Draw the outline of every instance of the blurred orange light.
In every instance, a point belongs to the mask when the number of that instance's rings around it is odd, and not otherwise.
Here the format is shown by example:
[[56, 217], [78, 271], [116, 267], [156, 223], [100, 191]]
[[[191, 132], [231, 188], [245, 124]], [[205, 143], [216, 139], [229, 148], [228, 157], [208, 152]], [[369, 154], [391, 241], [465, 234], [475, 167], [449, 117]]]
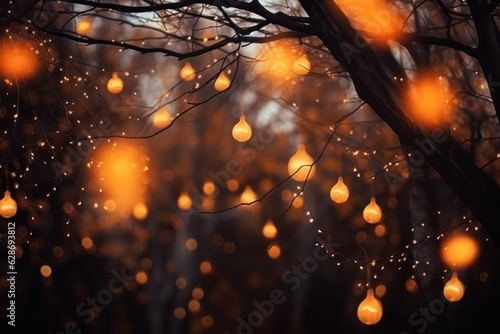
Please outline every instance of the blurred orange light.
[[200, 265], [200, 271], [205, 274], [207, 274], [211, 272], [212, 270], [212, 266], [210, 262], [208, 261], [203, 261]]
[[87, 237], [84, 237], [81, 242], [82, 246], [86, 249], [91, 249], [94, 245], [94, 244], [91, 238]]
[[142, 285], [146, 283], [148, 279], [148, 278], [147, 274], [143, 271], [140, 271], [136, 273], [135, 279], [137, 283]]
[[445, 264], [452, 268], [457, 269], [464, 268], [470, 265], [476, 258], [479, 252], [479, 248], [478, 244], [476, 240], [470, 236], [465, 234], [458, 234], [447, 238], [443, 243], [441, 249], [441, 257]]
[[148, 215], [148, 207], [142, 202], [138, 202], [133, 208], [132, 215], [138, 220], [144, 220]]
[[49, 277], [52, 273], [52, 271], [51, 267], [47, 265], [43, 265], [40, 269], [40, 273], [45, 277]]
[[5, 78], [13, 80], [14, 79], [20, 79], [27, 78], [34, 74], [38, 67], [38, 58], [32, 47], [27, 43], [17, 42], [5, 39], [0, 44], [0, 75]]
[[277, 233], [277, 229], [272, 220], [268, 220], [264, 226], [262, 230], [262, 233], [265, 238], [270, 239], [274, 238], [275, 237]]
[[416, 78], [414, 83], [407, 94], [405, 103], [411, 117], [419, 124], [426, 126], [439, 126], [443, 121], [443, 116], [448, 108], [446, 94], [443, 83], [436, 77], [430, 74], [421, 74]]
[[403, 25], [402, 11], [391, 6], [388, 0], [335, 0], [336, 3], [348, 18], [353, 26], [368, 37], [383, 41], [399, 37], [402, 31]]
[[273, 244], [268, 250], [268, 255], [271, 259], [275, 259], [279, 258], [281, 254], [281, 250], [279, 246], [277, 244]]

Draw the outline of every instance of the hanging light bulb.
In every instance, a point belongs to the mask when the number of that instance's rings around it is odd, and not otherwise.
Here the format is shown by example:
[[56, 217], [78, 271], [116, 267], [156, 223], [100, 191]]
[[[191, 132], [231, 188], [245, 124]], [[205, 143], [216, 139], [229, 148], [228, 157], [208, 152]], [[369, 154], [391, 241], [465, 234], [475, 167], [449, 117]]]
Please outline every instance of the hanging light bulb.
[[310, 167], [314, 162], [313, 158], [307, 153], [304, 144], [298, 145], [296, 153], [291, 157], [288, 163], [288, 171], [289, 175], [293, 175], [292, 178], [297, 181], [305, 181], [309, 173], [309, 178], [313, 176], [315, 171], [315, 166]]
[[380, 207], [376, 202], [375, 197], [371, 197], [371, 200], [369, 204], [364, 208], [363, 213], [363, 217], [365, 221], [371, 224], [373, 224], [377, 223], [381, 220], [382, 216], [382, 212]]
[[224, 73], [225, 72], [221, 72], [214, 83], [214, 88], [218, 91], [220, 92], [225, 90], [230, 87], [231, 81]]
[[383, 308], [381, 302], [375, 298], [374, 294], [373, 289], [368, 289], [366, 298], [359, 304], [357, 311], [357, 315], [359, 320], [363, 323], [367, 325], [373, 325], [379, 322], [382, 317], [383, 313]]
[[108, 80], [107, 87], [108, 91], [113, 94], [117, 94], [121, 92], [123, 89], [123, 82], [121, 78], [119, 76], [117, 72], [113, 72], [112, 77]]
[[4, 196], [2, 200], [0, 200], [0, 215], [5, 218], [10, 218], [14, 216], [17, 212], [17, 204], [15, 200], [11, 197], [11, 194], [9, 190], [6, 190]]
[[235, 124], [232, 130], [232, 135], [235, 140], [239, 142], [244, 142], [248, 141], [251, 137], [252, 133], [252, 129], [250, 125], [246, 122], [245, 116], [241, 115], [239, 122]]
[[306, 54], [304, 54], [294, 60], [293, 65], [293, 71], [298, 75], [307, 75], [310, 71], [311, 66], [310, 62], [307, 57]]
[[190, 209], [192, 205], [192, 200], [188, 193], [185, 191], [183, 191], [179, 196], [177, 202], [178, 207], [182, 210], [186, 211]]
[[164, 128], [171, 124], [172, 120], [172, 118], [166, 107], [164, 107], [154, 113], [153, 118], [153, 125], [158, 128]]
[[240, 197], [241, 204], [242, 203], [251, 203], [257, 200], [256, 194], [255, 193], [250, 186], [246, 186]]
[[277, 229], [272, 220], [268, 220], [264, 226], [262, 230], [262, 233], [264, 237], [268, 239], [272, 239], [276, 236], [277, 232]]
[[443, 293], [446, 299], [451, 302], [456, 302], [462, 299], [464, 292], [465, 288], [463, 284], [458, 277], [456, 272], [452, 272], [452, 277], [445, 285], [443, 291]]
[[186, 62], [184, 66], [181, 68], [180, 75], [181, 78], [186, 81], [192, 81], [196, 76], [196, 72], [190, 62]]
[[349, 188], [345, 185], [343, 181], [343, 177], [339, 177], [337, 183], [331, 188], [330, 193], [331, 200], [337, 203], [342, 203], [346, 202], [349, 196]]

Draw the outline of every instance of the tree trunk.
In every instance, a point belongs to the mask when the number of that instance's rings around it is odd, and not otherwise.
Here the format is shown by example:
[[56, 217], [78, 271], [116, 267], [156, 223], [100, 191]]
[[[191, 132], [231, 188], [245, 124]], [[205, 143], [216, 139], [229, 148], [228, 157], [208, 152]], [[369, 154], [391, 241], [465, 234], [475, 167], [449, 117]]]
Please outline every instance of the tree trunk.
[[460, 145], [449, 135], [437, 128], [432, 131], [419, 128], [408, 119], [404, 113], [400, 100], [403, 86], [391, 79], [379, 61], [375, 52], [368, 44], [351, 26], [347, 18], [332, 0], [299, 0], [310, 17], [315, 34], [320, 38], [333, 55], [348, 71], [355, 86], [359, 97], [369, 104], [375, 113], [379, 115], [399, 137], [401, 142], [406, 144], [414, 154], [412, 159], [419, 157], [422, 161], [412, 161], [417, 165], [426, 162], [436, 170], [484, 227], [496, 243], [500, 245], [500, 228], [497, 224], [500, 220], [500, 211], [496, 208], [500, 202], [500, 188], [492, 178], [476, 166], [475, 162]]

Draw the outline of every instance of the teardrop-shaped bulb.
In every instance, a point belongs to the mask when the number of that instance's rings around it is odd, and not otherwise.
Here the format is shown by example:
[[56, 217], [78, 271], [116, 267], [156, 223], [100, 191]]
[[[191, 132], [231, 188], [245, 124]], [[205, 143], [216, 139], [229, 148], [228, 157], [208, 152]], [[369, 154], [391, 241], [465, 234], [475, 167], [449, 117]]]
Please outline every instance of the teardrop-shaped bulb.
[[183, 80], [187, 81], [191, 81], [195, 79], [196, 75], [196, 72], [190, 62], [188, 62], [181, 68], [180, 72], [180, 76]]
[[272, 220], [268, 220], [264, 226], [262, 230], [262, 233], [264, 237], [268, 239], [274, 239], [277, 233], [277, 228], [274, 224]]
[[331, 200], [337, 203], [342, 203], [346, 202], [349, 196], [349, 188], [344, 184], [343, 179], [342, 177], [339, 177], [337, 183], [331, 188], [330, 193]]
[[167, 109], [164, 107], [154, 113], [153, 118], [153, 125], [158, 128], [164, 128], [170, 125], [172, 121], [172, 118], [170, 114]]
[[305, 181], [307, 177], [311, 178], [314, 174], [315, 170], [315, 166], [311, 166], [314, 162], [313, 158], [307, 153], [304, 144], [298, 145], [296, 153], [291, 157], [288, 163], [288, 173], [294, 180], [299, 181]]
[[119, 76], [117, 72], [113, 72], [112, 77], [108, 80], [107, 87], [108, 91], [113, 94], [117, 94], [121, 92], [123, 89], [123, 87], [124, 85], [122, 80]]
[[376, 202], [375, 197], [371, 197], [371, 200], [369, 204], [364, 208], [363, 213], [363, 217], [365, 221], [371, 224], [373, 224], [377, 223], [381, 220], [382, 216], [382, 212], [380, 207]]
[[250, 186], [246, 186], [240, 197], [241, 204], [242, 203], [251, 203], [257, 200], [257, 197], [255, 193]]
[[309, 60], [305, 54], [304, 54], [294, 60], [293, 65], [293, 71], [298, 75], [306, 75], [310, 72], [311, 65]]
[[239, 122], [235, 124], [232, 130], [232, 135], [235, 140], [239, 142], [244, 142], [248, 141], [251, 137], [252, 133], [252, 129], [250, 125], [246, 122], [245, 116], [241, 116]]
[[14, 216], [17, 212], [17, 203], [11, 196], [10, 190], [6, 190], [5, 193], [4, 197], [0, 200], [0, 215], [5, 218], [10, 218]]
[[231, 80], [223, 73], [225, 72], [221, 72], [214, 83], [214, 88], [218, 91], [220, 92], [225, 90], [230, 87], [231, 83]]
[[357, 311], [357, 315], [359, 320], [363, 323], [367, 325], [373, 325], [377, 323], [381, 320], [383, 313], [383, 308], [381, 302], [375, 298], [374, 294], [373, 289], [368, 289], [366, 298], [359, 304]]
[[461, 300], [464, 295], [464, 292], [465, 288], [463, 284], [458, 277], [456, 272], [452, 272], [452, 277], [445, 285], [443, 291], [443, 293], [446, 299], [451, 302], [456, 302], [460, 300]]

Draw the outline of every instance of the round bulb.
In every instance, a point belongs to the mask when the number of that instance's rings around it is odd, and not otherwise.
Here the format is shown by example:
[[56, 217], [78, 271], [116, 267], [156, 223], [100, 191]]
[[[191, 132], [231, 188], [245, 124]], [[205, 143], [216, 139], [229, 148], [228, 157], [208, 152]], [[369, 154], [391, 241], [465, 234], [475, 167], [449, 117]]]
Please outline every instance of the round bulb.
[[241, 116], [239, 122], [235, 124], [232, 130], [232, 135], [235, 140], [239, 142], [245, 142], [249, 140], [251, 138], [252, 132], [251, 126], [246, 122], [245, 117], [246, 116]]
[[363, 323], [367, 325], [373, 325], [377, 323], [381, 320], [383, 313], [383, 308], [381, 302], [375, 298], [374, 294], [373, 289], [368, 289], [366, 298], [359, 304], [357, 311], [357, 315], [359, 320]]
[[17, 205], [16, 200], [12, 199], [11, 194], [9, 190], [6, 190], [4, 196], [2, 200], [0, 200], [0, 215], [5, 218], [10, 218], [14, 216], [17, 212]]
[[190, 209], [192, 205], [192, 200], [188, 193], [184, 191], [185, 192], [182, 192], [178, 198], [177, 203], [178, 207], [181, 209], [186, 211]]
[[121, 91], [122, 93], [123, 87], [124, 85], [122, 80], [115, 71], [114, 73], [113, 71], [112, 77], [108, 80], [107, 87], [108, 91], [113, 94], [119, 94]]
[[363, 213], [363, 217], [365, 221], [371, 224], [373, 224], [377, 223], [381, 220], [382, 216], [382, 212], [380, 206], [378, 206], [376, 202], [375, 197], [371, 197], [371, 200], [369, 204], [364, 208]]
[[346, 202], [349, 196], [349, 188], [344, 184], [343, 179], [342, 177], [339, 177], [337, 183], [331, 188], [330, 193], [331, 200], [337, 203], [342, 203]]
[[184, 80], [186, 81], [190, 81], [194, 80], [196, 76], [196, 72], [190, 62], [187, 62], [181, 69], [180, 73], [180, 77]]
[[456, 302], [462, 299], [464, 292], [465, 289], [463, 284], [459, 279], [456, 272], [452, 272], [452, 277], [445, 285], [443, 291], [443, 293], [446, 299], [451, 302]]
[[298, 75], [306, 75], [309, 73], [311, 66], [310, 62], [305, 54], [303, 54], [303, 55], [295, 59], [293, 63], [293, 71]]
[[89, 30], [91, 26], [91, 22], [89, 19], [85, 18], [80, 20], [79, 20], [77, 24], [77, 33], [80, 35], [85, 35]]
[[148, 208], [145, 203], [141, 202], [138, 202], [133, 208], [132, 213], [134, 217], [138, 220], [144, 220], [148, 215]]
[[221, 72], [214, 83], [214, 88], [218, 91], [220, 92], [225, 90], [230, 87], [231, 83], [230, 79], [222, 72]]
[[479, 252], [478, 242], [472, 237], [466, 234], [458, 234], [449, 237], [445, 239], [442, 245], [441, 250], [441, 257], [446, 265], [455, 269], [460, 268], [464, 268], [470, 265], [476, 258]]
[[290, 159], [288, 163], [288, 173], [294, 180], [299, 181], [305, 181], [309, 173], [309, 178], [313, 176], [315, 171], [315, 166], [310, 166], [315, 162], [312, 158], [307, 152], [304, 145], [300, 144], [297, 148], [296, 152]]
[[158, 128], [164, 128], [170, 125], [172, 121], [172, 118], [167, 109], [164, 107], [154, 113], [153, 118], [153, 125]]

